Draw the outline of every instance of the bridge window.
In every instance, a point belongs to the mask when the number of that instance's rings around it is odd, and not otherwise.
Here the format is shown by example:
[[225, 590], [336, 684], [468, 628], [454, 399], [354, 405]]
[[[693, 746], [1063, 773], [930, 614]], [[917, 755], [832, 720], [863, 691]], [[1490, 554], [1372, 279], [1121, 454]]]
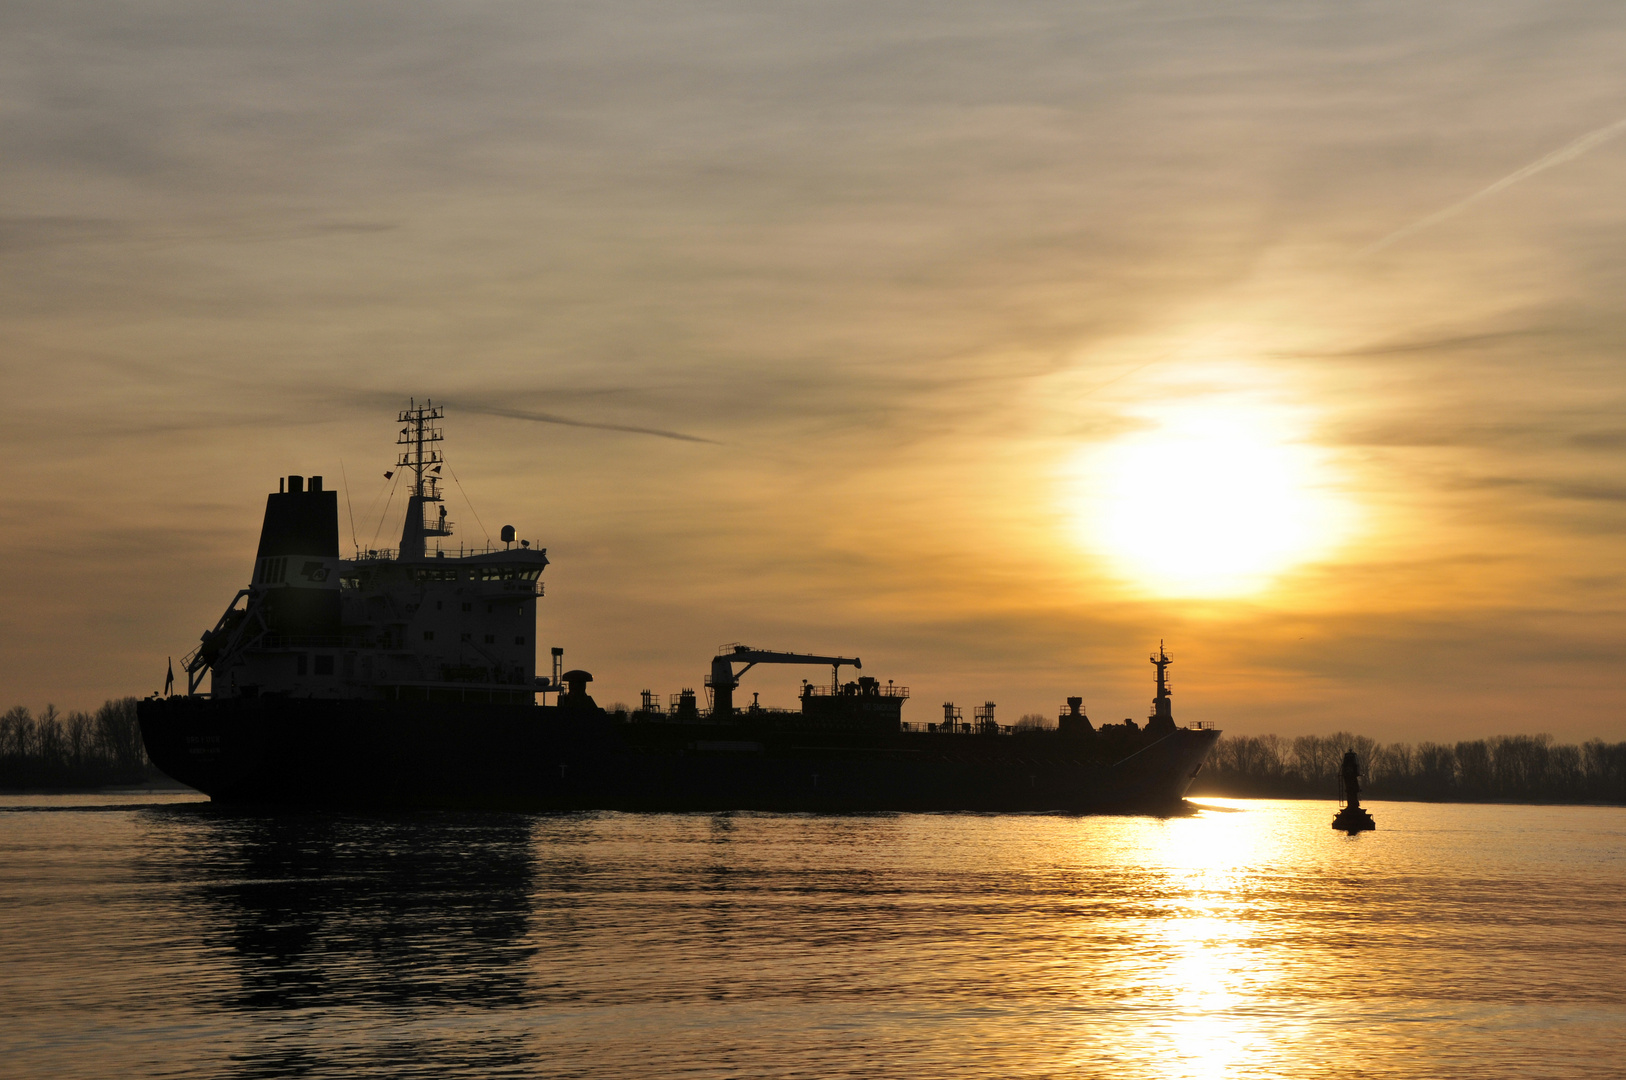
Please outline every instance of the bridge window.
[[[508, 566], [485, 566], [478, 571], [480, 581], [490, 581], [534, 580], [540, 571]], [[475, 572], [470, 572], [472, 581]]]

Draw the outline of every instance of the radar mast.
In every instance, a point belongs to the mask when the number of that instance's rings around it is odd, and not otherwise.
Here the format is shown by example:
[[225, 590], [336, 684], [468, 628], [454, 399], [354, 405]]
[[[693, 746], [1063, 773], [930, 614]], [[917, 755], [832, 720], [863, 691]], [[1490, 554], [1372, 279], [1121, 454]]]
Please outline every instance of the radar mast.
[[1167, 669], [1173, 662], [1167, 657], [1162, 640], [1160, 640], [1158, 653], [1150, 657], [1150, 661], [1156, 668], [1156, 695], [1153, 702], [1153, 711], [1148, 720], [1148, 730], [1162, 734], [1172, 732], [1176, 726], [1172, 718], [1171, 691], [1167, 676]]
[[426, 399], [425, 405], [419, 407], [412, 398], [409, 408], [399, 413], [398, 421], [403, 424], [396, 443], [406, 448], [399, 452], [396, 465], [414, 470], [414, 480], [403, 529], [399, 553], [399, 559], [423, 559], [426, 555], [425, 538], [451, 536], [452, 530], [438, 486], [444, 457], [434, 445], [444, 440], [442, 433], [435, 423], [443, 418], [444, 410]]

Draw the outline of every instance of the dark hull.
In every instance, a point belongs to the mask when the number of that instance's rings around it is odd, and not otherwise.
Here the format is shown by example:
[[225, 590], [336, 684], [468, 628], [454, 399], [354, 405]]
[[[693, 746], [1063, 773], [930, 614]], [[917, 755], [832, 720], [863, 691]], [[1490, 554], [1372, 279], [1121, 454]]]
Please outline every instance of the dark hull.
[[1072, 739], [1053, 732], [1001, 736], [902, 734], [872, 736], [766, 728], [744, 719], [738, 724], [638, 724], [618, 721], [595, 709], [298, 699], [213, 699], [184, 697], [141, 701], [138, 712], [149, 755], [163, 772], [221, 802], [284, 806], [493, 808], [535, 810], [725, 811], [730, 810], [841, 812], [910, 811], [1038, 811], [1159, 810], [1178, 806], [1219, 733], [1180, 729], [1162, 739]]

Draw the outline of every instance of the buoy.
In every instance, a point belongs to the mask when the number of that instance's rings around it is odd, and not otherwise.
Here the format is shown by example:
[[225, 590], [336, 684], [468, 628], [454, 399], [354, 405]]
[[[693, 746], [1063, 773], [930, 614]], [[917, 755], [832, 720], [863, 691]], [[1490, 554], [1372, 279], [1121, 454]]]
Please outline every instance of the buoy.
[[1361, 807], [1359, 802], [1360, 780], [1360, 770], [1358, 758], [1352, 747], [1346, 753], [1343, 759], [1340, 777], [1340, 809], [1332, 822], [1332, 827], [1352, 835], [1362, 831], [1376, 830], [1375, 822], [1368, 811]]

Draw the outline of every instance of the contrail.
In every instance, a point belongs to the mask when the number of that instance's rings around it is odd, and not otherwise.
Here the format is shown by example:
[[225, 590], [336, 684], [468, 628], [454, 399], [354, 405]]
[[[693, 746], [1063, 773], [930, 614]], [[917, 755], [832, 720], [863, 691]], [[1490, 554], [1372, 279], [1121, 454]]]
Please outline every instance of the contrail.
[[716, 440], [674, 431], [645, 427], [579, 420], [546, 413], [467, 403], [459, 403], [459, 407], [467, 411], [502, 417], [568, 426], [649, 435], [681, 441], [718, 445], [722, 445]]
[[1357, 253], [1357, 258], [1373, 254], [1417, 232], [1457, 215], [1475, 203], [1531, 176], [1574, 159], [1613, 139], [1626, 131], [1626, 118], [1584, 135], [1558, 150], [1554, 151], [1454, 204], [1399, 229]]

